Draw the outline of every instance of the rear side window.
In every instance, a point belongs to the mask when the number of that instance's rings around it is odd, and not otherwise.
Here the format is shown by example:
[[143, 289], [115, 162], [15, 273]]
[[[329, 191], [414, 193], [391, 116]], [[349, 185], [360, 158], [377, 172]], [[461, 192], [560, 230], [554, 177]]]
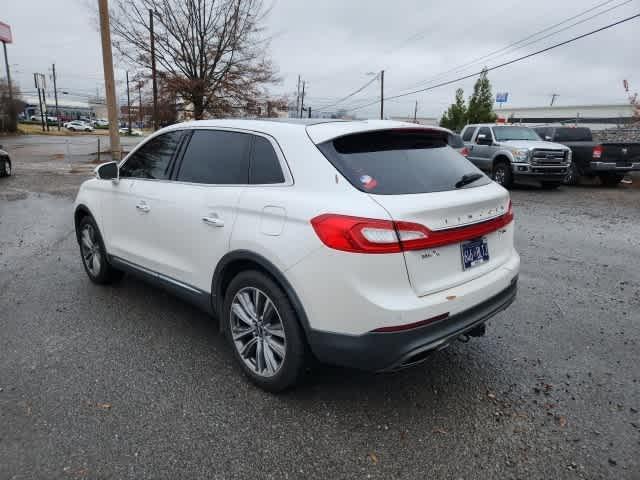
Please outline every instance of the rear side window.
[[173, 156], [178, 146], [183, 131], [173, 131], [158, 136], [151, 139], [143, 145], [131, 155], [120, 169], [119, 177], [128, 178], [159, 179], [167, 179], [169, 175], [169, 167]]
[[386, 130], [349, 135], [317, 145], [323, 153], [339, 172], [358, 190], [369, 193], [387, 195], [426, 193], [451, 190], [455, 190], [455, 184], [466, 174], [480, 173], [479, 179], [461, 188], [469, 188], [487, 184], [490, 180], [465, 158], [447, 146], [447, 132], [421, 130]]
[[195, 130], [185, 151], [177, 177], [178, 181], [208, 184], [247, 184], [249, 172], [249, 149], [251, 138], [249, 134], [225, 131], [205, 130]]
[[592, 134], [589, 128], [557, 128], [555, 134], [554, 140], [559, 142], [568, 141], [592, 141]]
[[463, 141], [468, 142], [470, 142], [476, 129], [476, 127], [467, 127], [464, 131], [462, 137]]
[[273, 184], [282, 183], [285, 181], [278, 157], [270, 141], [263, 137], [258, 136], [254, 136], [254, 144], [251, 158], [250, 175], [250, 184]]
[[454, 134], [449, 134], [448, 137], [448, 144], [453, 148], [462, 148], [464, 147], [464, 143], [460, 135]]

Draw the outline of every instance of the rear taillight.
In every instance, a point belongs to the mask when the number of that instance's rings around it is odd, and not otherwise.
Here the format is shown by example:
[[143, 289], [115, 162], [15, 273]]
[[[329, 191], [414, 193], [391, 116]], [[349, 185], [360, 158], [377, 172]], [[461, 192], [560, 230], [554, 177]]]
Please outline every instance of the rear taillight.
[[469, 153], [469, 149], [466, 147], [464, 147], [460, 152], [462, 156], [468, 157]]
[[511, 200], [507, 212], [499, 217], [482, 222], [466, 226], [434, 231], [429, 229], [423, 225], [411, 222], [380, 220], [334, 214], [323, 214], [311, 220], [312, 225], [319, 238], [326, 246], [338, 250], [359, 253], [396, 253], [404, 251], [419, 250], [447, 245], [483, 236], [506, 226], [514, 219]]
[[593, 147], [592, 154], [592, 158], [596, 159], [600, 159], [601, 158], [603, 149], [601, 145], [597, 145]]

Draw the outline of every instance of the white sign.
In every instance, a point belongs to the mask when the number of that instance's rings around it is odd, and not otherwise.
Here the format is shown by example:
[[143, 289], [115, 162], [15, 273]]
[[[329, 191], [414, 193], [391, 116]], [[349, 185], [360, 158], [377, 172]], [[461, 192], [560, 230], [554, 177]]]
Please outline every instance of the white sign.
[[3, 22], [0, 22], [0, 41], [4, 42], [5, 43], [12, 43], [12, 36], [11, 27], [7, 24]]

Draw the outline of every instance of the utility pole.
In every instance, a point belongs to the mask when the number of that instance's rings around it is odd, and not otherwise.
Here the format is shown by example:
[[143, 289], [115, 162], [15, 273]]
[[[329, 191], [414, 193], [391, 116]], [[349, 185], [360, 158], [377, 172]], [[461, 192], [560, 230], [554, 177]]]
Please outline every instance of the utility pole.
[[139, 103], [139, 128], [143, 128], [143, 117], [142, 104], [141, 85], [142, 84], [138, 83]]
[[2, 40], [4, 53], [5, 64], [7, 79], [9, 99], [10, 111], [11, 118], [15, 118], [13, 114], [15, 106], [13, 100], [13, 96], [11, 78], [9, 65], [8, 60], [6, 42], [5, 40]]
[[157, 89], [156, 68], [155, 49], [154, 26], [154, 13], [152, 9], [149, 9], [150, 35], [151, 64], [152, 72], [153, 103], [153, 129], [156, 130], [158, 129], [158, 117], [157, 113], [158, 93]]
[[311, 110], [312, 110], [310, 106], [308, 108], [308, 118], [311, 118]]
[[130, 94], [129, 83], [129, 79], [128, 70], [126, 73], [127, 96], [127, 102], [128, 124], [128, 133], [130, 136], [132, 132], [131, 121], [131, 111]]
[[300, 95], [300, 84], [301, 78], [299, 74], [298, 76], [297, 89], [296, 108], [296, 116], [298, 112], [299, 111]]
[[304, 110], [304, 101], [305, 91], [306, 81], [303, 81], [302, 86], [301, 102], [301, 106], [300, 111], [299, 118], [302, 118], [302, 114]]
[[414, 111], [413, 122], [413, 123], [417, 123], [417, 116], [418, 102], [416, 99], [415, 104]]
[[52, 64], [53, 81], [54, 87], [55, 109], [56, 118], [57, 122], [57, 128], [59, 132], [60, 130], [60, 121], [59, 114], [58, 99], [57, 92], [56, 75], [55, 64]]
[[380, 75], [381, 86], [380, 97], [380, 120], [384, 119], [384, 70], [381, 70]]
[[35, 86], [37, 90], [39, 99], [39, 105], [41, 120], [42, 131], [44, 132], [45, 130], [44, 116], [41, 95], [40, 83], [38, 77], [39, 73], [34, 73], [34, 80]]
[[551, 99], [550, 106], [553, 106], [554, 103], [556, 98], [560, 96], [559, 95], [554, 93], [551, 95]]
[[121, 157], [121, 152], [119, 135], [118, 130], [118, 115], [116, 99], [114, 75], [109, 21], [108, 0], [99, 0], [99, 6], [100, 26], [102, 46], [103, 66], [105, 81], [106, 98], [107, 102], [110, 142], [110, 147], [112, 160], [120, 161]]

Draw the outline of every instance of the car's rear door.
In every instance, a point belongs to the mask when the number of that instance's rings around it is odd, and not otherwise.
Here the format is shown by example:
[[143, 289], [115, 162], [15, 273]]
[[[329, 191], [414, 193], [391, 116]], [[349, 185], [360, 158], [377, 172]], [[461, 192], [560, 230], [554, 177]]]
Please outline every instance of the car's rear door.
[[171, 180], [163, 184], [160, 189], [146, 188], [139, 193], [151, 207], [155, 222], [146, 230], [147, 242], [152, 245], [155, 252], [151, 269], [168, 278], [205, 292], [210, 291], [213, 272], [218, 262], [228, 250], [230, 238], [236, 218], [238, 201], [248, 182], [251, 134], [225, 130], [193, 129], [186, 140], [174, 169]]

